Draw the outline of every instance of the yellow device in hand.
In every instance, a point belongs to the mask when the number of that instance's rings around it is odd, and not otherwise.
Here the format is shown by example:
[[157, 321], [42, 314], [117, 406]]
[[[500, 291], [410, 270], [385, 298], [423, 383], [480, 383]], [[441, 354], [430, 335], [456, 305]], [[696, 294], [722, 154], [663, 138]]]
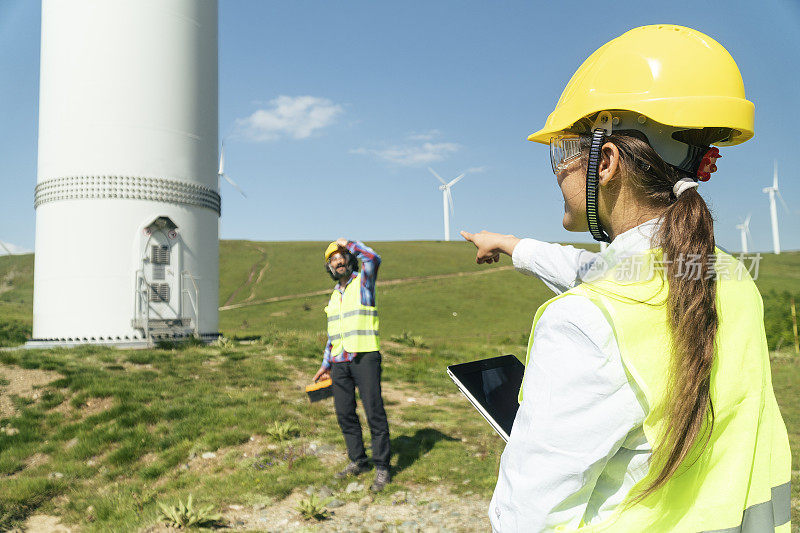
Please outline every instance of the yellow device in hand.
[[321, 380], [306, 387], [306, 392], [311, 403], [313, 403], [333, 396], [332, 381], [330, 378]]

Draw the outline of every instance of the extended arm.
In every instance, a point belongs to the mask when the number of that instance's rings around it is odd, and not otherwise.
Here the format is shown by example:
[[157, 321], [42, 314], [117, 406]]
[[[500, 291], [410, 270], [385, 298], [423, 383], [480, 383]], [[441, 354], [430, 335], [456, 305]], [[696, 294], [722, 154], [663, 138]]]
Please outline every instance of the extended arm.
[[511, 256], [514, 265], [520, 272], [538, 277], [552, 290], [558, 294], [562, 293], [580, 283], [581, 276], [600, 254], [568, 246], [529, 239], [520, 239], [512, 235], [505, 235], [484, 231], [474, 234], [462, 231], [461, 235], [477, 247], [476, 263], [498, 262], [501, 253]]

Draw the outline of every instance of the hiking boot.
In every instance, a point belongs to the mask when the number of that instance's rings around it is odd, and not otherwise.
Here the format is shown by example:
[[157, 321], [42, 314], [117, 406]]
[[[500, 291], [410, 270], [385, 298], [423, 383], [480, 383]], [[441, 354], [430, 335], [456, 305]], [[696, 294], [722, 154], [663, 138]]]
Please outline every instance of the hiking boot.
[[374, 481], [370, 488], [370, 490], [374, 492], [378, 492], [382, 490], [391, 480], [391, 476], [389, 470], [381, 468], [376, 468], [375, 480]]
[[349, 476], [357, 476], [364, 472], [369, 471], [369, 466], [366, 464], [360, 464], [353, 462], [351, 462], [341, 471], [333, 475], [338, 479], [343, 479]]

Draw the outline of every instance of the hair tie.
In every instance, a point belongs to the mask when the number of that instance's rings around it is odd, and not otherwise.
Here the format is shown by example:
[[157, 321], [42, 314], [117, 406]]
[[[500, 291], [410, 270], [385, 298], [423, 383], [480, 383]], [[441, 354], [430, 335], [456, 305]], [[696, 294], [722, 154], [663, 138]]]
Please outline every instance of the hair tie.
[[676, 199], [684, 192], [689, 189], [698, 187], [698, 182], [688, 177], [684, 177], [679, 180], [674, 184], [672, 189]]

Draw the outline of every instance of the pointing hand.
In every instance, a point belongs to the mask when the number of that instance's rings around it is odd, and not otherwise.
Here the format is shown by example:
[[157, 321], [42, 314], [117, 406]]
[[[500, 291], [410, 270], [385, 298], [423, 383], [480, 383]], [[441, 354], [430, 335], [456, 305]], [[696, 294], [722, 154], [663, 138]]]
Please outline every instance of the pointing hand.
[[468, 241], [473, 243], [477, 248], [476, 260], [477, 264], [499, 262], [499, 257], [501, 253], [511, 256], [514, 249], [520, 240], [512, 235], [504, 235], [484, 230], [478, 233], [470, 233], [462, 230], [460, 234]]

